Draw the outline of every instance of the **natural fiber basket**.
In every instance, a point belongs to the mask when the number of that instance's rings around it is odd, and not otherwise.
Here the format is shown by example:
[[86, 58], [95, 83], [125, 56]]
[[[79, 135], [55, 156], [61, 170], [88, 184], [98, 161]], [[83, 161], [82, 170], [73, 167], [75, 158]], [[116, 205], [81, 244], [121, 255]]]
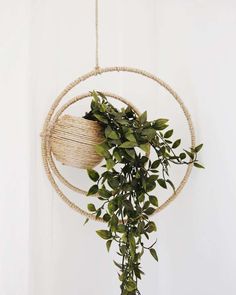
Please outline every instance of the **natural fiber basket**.
[[103, 129], [100, 123], [96, 121], [88, 120], [86, 119], [68, 115], [65, 115], [57, 120], [52, 130], [50, 141], [52, 152], [55, 158], [63, 164], [66, 165], [84, 169], [95, 167], [97, 165], [102, 161], [102, 157], [97, 154], [95, 150], [95, 146], [103, 141]]

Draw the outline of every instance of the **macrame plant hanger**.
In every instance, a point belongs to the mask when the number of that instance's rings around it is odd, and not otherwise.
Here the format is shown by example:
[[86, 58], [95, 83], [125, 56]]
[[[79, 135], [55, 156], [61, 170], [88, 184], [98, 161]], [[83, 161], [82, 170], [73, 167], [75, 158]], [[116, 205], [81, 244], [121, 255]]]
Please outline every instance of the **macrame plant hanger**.
[[[67, 196], [59, 186], [62, 185], [79, 194], [86, 195], [86, 191], [70, 183], [60, 172], [55, 163], [55, 159], [65, 164], [82, 168], [88, 168], [97, 165], [101, 160], [97, 155], [91, 156], [92, 151], [88, 152], [88, 148], [83, 149], [81, 146], [85, 146], [89, 142], [87, 146], [91, 147], [91, 143], [96, 144], [95, 138], [99, 137], [99, 128], [90, 122], [89, 125], [81, 118], [76, 118], [65, 115], [63, 116], [64, 111], [74, 104], [85, 98], [91, 97], [91, 93], [85, 93], [74, 97], [70, 99], [63, 105], [60, 108], [59, 105], [64, 97], [76, 86], [96, 75], [103, 75], [112, 72], [127, 72], [151, 80], [167, 90], [175, 100], [184, 114], [191, 138], [191, 147], [195, 148], [195, 134], [193, 125], [190, 114], [183, 101], [173, 89], [165, 82], [151, 73], [135, 68], [122, 66], [104, 67], [100, 67], [99, 60], [98, 0], [95, 0], [95, 18], [96, 38], [95, 69], [76, 79], [68, 85], [57, 97], [53, 103], [46, 117], [41, 135], [42, 139], [41, 144], [43, 162], [46, 174], [52, 186], [60, 197], [66, 204], [77, 212], [90, 219], [102, 222], [104, 222], [102, 218], [97, 218], [92, 214], [82, 209]], [[171, 196], [159, 206], [153, 214], [156, 214], [168, 206], [180, 193], [189, 179], [193, 164], [188, 164], [183, 178], [179, 185]], [[105, 96], [116, 99], [131, 107], [139, 115], [140, 113], [136, 107], [130, 102], [120, 96], [107, 91], [102, 91]], [[91, 132], [91, 138], [88, 138], [87, 133]], [[69, 135], [74, 138], [65, 138]], [[70, 145], [72, 141], [74, 146]], [[83, 145], [80, 144], [83, 140]], [[91, 162], [91, 157], [94, 162]], [[78, 159], [79, 163], [75, 162]]]

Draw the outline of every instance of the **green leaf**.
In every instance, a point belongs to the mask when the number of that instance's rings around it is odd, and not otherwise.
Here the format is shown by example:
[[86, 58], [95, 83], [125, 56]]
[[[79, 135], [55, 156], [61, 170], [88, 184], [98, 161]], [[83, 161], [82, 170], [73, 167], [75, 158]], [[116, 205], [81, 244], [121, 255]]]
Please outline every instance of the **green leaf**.
[[103, 113], [106, 111], [107, 107], [105, 103], [101, 103], [103, 104], [100, 104], [100, 111]]
[[[139, 164], [141, 164], [141, 166], [145, 166], [143, 165], [150, 159], [146, 156], [142, 156], [140, 160], [139, 159]], [[149, 145], [148, 144], [148, 146], [149, 146]]]
[[136, 290], [137, 287], [135, 282], [133, 280], [129, 280], [128, 282], [127, 280], [125, 287], [128, 292], [134, 292], [132, 291]]
[[118, 148], [115, 148], [113, 152], [113, 155], [115, 159], [119, 162], [120, 162], [122, 158], [121, 155], [121, 154]]
[[111, 218], [109, 214], [107, 213], [105, 213], [103, 217], [103, 220], [106, 222], [108, 222]]
[[118, 147], [121, 148], [133, 148], [138, 145], [134, 142], [128, 141], [127, 141], [123, 143]]
[[119, 138], [118, 134], [114, 131], [112, 131], [108, 136], [108, 138], [113, 139], [119, 139]]
[[131, 158], [135, 159], [135, 156], [136, 154], [134, 149], [125, 149], [125, 151]]
[[186, 158], [186, 154], [184, 153], [180, 153], [179, 158], [180, 156], [181, 161], [182, 160]]
[[102, 187], [98, 192], [101, 197], [106, 198], [106, 199], [111, 197], [112, 193], [109, 191], [104, 187]]
[[128, 134], [125, 134], [125, 136], [127, 140], [132, 142], [136, 142], [136, 138], [135, 138], [134, 134], [130, 133], [126, 133]]
[[155, 189], [156, 185], [156, 182], [154, 181], [147, 181], [146, 184], [146, 191], [149, 192]]
[[149, 200], [151, 204], [157, 207], [158, 207], [158, 200], [156, 196], [151, 196], [153, 195], [149, 196]]
[[143, 210], [147, 209], [150, 205], [150, 203], [151, 202], [147, 201], [144, 203]]
[[113, 189], [114, 189], [114, 190], [118, 188], [120, 184], [119, 180], [117, 178], [111, 177], [108, 181], [109, 186]]
[[142, 135], [147, 136], [149, 140], [152, 140], [156, 135], [156, 130], [152, 128], [147, 128], [149, 129], [145, 129], [142, 131]]
[[122, 265], [113, 260], [114, 264], [120, 269], [122, 269]]
[[118, 118], [116, 119], [117, 123], [119, 123], [120, 125], [127, 126], [129, 123], [129, 121], [124, 119], [120, 119]]
[[161, 126], [156, 130], [160, 131], [165, 129], [169, 126], [166, 124]]
[[151, 248], [150, 251], [151, 255], [153, 256], [156, 261], [158, 261], [158, 257], [155, 249], [153, 248]]
[[194, 153], [190, 152], [191, 151], [184, 150], [187, 154], [193, 161], [194, 158]]
[[97, 95], [98, 93], [100, 97], [102, 97], [106, 102], [107, 99], [105, 95], [103, 93], [99, 91], [97, 91]]
[[127, 233], [124, 233], [121, 238], [121, 239], [125, 244], [127, 241]]
[[173, 134], [173, 129], [172, 130], [168, 130], [166, 133], [165, 131], [164, 138], [170, 138]]
[[148, 208], [144, 211], [147, 215], [151, 215], [155, 212], [155, 208], [150, 207]]
[[108, 121], [105, 116], [101, 115], [102, 114], [97, 114], [95, 113], [94, 115], [97, 120], [103, 123], [108, 124]]
[[166, 181], [163, 179], [158, 179], [157, 181], [160, 186], [165, 189], [167, 188]]
[[119, 136], [117, 132], [113, 130], [110, 126], [107, 126], [105, 129], [105, 135], [107, 138], [114, 139], [114, 140], [119, 139]]
[[106, 158], [110, 158], [111, 156], [108, 150], [104, 148], [101, 144], [97, 145], [95, 147], [96, 152], [100, 155]]
[[139, 279], [141, 280], [141, 275], [140, 271], [136, 266], [134, 269], [135, 276]]
[[90, 92], [93, 97], [94, 100], [97, 104], [99, 101], [99, 99], [97, 94], [96, 91], [91, 91], [93, 92]]
[[133, 211], [134, 209], [132, 204], [131, 201], [127, 200], [124, 200], [123, 203], [125, 207], [126, 210], [129, 211]]
[[112, 236], [111, 232], [106, 230], [99, 230], [95, 232], [103, 239], [107, 240], [111, 238]]
[[158, 176], [156, 175], [151, 175], [148, 179], [148, 183], [150, 181], [151, 182], [155, 181], [154, 182], [158, 179]]
[[134, 234], [130, 234], [129, 237], [129, 242], [131, 250], [131, 252], [132, 250], [134, 254], [136, 247], [136, 245], [135, 239], [133, 235]]
[[196, 162], [194, 164], [195, 167], [204, 169], [206, 168], [202, 165]]
[[88, 210], [92, 212], [95, 212], [96, 210], [95, 205], [91, 203], [87, 205]]
[[147, 120], [147, 111], [146, 111], [140, 115], [139, 119], [141, 124], [145, 123]]
[[181, 139], [177, 139], [173, 144], [172, 147], [173, 149], [177, 148], [180, 144], [181, 143]]
[[158, 168], [161, 162], [161, 160], [156, 160], [152, 163], [151, 168], [154, 169]]
[[110, 224], [115, 230], [117, 226], [119, 221], [117, 216], [114, 214], [113, 215], [110, 221]]
[[170, 179], [167, 179], [166, 182], [169, 183], [169, 184], [172, 188], [174, 192], [175, 191], [175, 187], [173, 183]]
[[160, 125], [164, 125], [164, 124], [168, 123], [169, 119], [162, 118], [158, 119], [154, 122]]
[[149, 234], [150, 233], [154, 231], [156, 232], [157, 230], [156, 224], [152, 221], [148, 223], [146, 230]]
[[111, 159], [107, 159], [106, 164], [106, 166], [107, 170], [111, 170], [115, 165], [115, 162]]
[[106, 243], [106, 247], [108, 252], [110, 251], [111, 243], [112, 245], [112, 240], [108, 240]]
[[147, 143], [145, 144], [141, 144], [139, 147], [146, 153], [148, 153], [150, 149], [150, 145]]
[[96, 212], [96, 218], [100, 217], [102, 212], [101, 208], [99, 208]]
[[138, 200], [141, 204], [145, 199], [145, 195], [143, 193], [139, 195]]
[[98, 191], [98, 186], [97, 185], [93, 185], [89, 190], [87, 193], [87, 196], [93, 195], [97, 193]]
[[167, 122], [170, 120], [166, 119], [159, 119], [155, 121], [153, 127], [157, 130], [162, 130], [168, 127]]
[[95, 170], [91, 169], [87, 169], [88, 176], [89, 176], [91, 180], [95, 182], [99, 179], [99, 175]]
[[138, 232], [139, 234], [143, 234], [144, 230], [145, 223], [144, 222], [144, 221], [140, 222], [138, 224]]
[[86, 218], [86, 219], [83, 225], [85, 225], [89, 222], [89, 218]]
[[204, 144], [199, 144], [201, 145], [196, 146], [194, 150], [197, 154], [201, 149], [202, 149], [203, 145]]
[[126, 229], [125, 225], [123, 224], [118, 224], [117, 228], [117, 232], [121, 233], [125, 233]]
[[[125, 274], [123, 273], [119, 275], [119, 279], [121, 282], [125, 280]], [[122, 293], [122, 295], [123, 295], [123, 294]], [[125, 294], [124, 293], [124, 295], [125, 295]]]
[[111, 215], [117, 210], [117, 207], [114, 202], [113, 203], [112, 201], [108, 203], [108, 210]]
[[108, 125], [105, 129], [105, 135], [107, 138], [112, 131], [111, 127]]

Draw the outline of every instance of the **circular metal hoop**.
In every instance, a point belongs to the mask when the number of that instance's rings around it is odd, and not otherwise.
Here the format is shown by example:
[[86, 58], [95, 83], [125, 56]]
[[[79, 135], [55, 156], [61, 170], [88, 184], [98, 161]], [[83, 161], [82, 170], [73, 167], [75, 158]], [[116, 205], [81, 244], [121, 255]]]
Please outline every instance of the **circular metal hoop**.
[[[42, 134], [42, 145], [41, 143], [43, 161], [44, 167], [48, 178], [58, 194], [66, 204], [79, 213], [91, 219], [104, 222], [102, 218], [97, 218], [92, 214], [83, 210], [77, 205], [67, 198], [67, 197], [60, 189], [53, 176], [53, 172], [61, 182], [72, 190], [82, 194], [86, 194], [86, 191], [79, 189], [68, 182], [59, 172], [53, 160], [50, 147], [50, 136], [51, 130], [56, 121], [66, 108], [67, 108], [72, 104], [83, 98], [90, 96], [88, 93], [73, 98], [64, 105], [56, 112], [59, 104], [65, 95], [73, 88], [80, 83], [96, 75], [111, 72], [127, 72], [137, 74], [152, 80], [157, 83], [168, 91], [178, 103], [184, 114], [189, 128], [191, 139], [191, 145], [193, 149], [195, 146], [195, 134], [193, 125], [190, 114], [188, 110], [181, 99], [173, 89], [166, 83], [157, 77], [145, 71], [134, 68], [126, 67], [109, 67], [105, 68], [96, 69], [84, 75], [70, 83], [58, 96], [51, 107], [44, 123]], [[182, 190], [186, 184], [192, 170], [193, 164], [188, 165], [184, 176], [175, 192], [162, 204], [158, 207], [154, 214], [160, 212], [174, 200]], [[139, 114], [138, 110], [129, 102], [119, 96], [109, 93], [104, 94], [119, 100], [129, 105]]]

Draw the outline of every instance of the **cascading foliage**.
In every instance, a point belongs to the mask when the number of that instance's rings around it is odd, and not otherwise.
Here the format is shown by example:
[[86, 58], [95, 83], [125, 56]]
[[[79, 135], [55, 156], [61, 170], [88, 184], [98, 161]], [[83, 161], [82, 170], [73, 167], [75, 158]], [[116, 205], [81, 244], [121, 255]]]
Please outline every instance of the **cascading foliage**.
[[[88, 204], [88, 210], [98, 217], [102, 217], [107, 224], [107, 228], [96, 232], [105, 241], [108, 252], [112, 244], [117, 244], [119, 261], [113, 261], [119, 270], [119, 279], [121, 283], [121, 295], [139, 295], [138, 282], [144, 274], [141, 268], [141, 258], [146, 250], [158, 261], [158, 257], [154, 246], [156, 242], [149, 242], [150, 234], [157, 230], [156, 224], [149, 219], [158, 207], [158, 197], [151, 192], [157, 187], [165, 189], [169, 186], [175, 191], [175, 187], [169, 176], [169, 168], [173, 165], [188, 165], [193, 162], [195, 167], [204, 168], [197, 160], [197, 155], [201, 148], [202, 144], [193, 149], [178, 151], [181, 143], [180, 139], [172, 140], [173, 130], [168, 128], [168, 119], [159, 119], [152, 121], [147, 121], [147, 111], [139, 116], [129, 107], [120, 110], [114, 107], [101, 92], [92, 91], [91, 109], [83, 118], [99, 121], [104, 128], [104, 141], [96, 147], [97, 153], [105, 158], [106, 164], [102, 166], [105, 171], [100, 174], [92, 169], [88, 169], [88, 174], [93, 183], [88, 192], [88, 196], [96, 194], [101, 203], [98, 208], [93, 203]], [[153, 162], [147, 157], [151, 147], [155, 151], [156, 158]]]

